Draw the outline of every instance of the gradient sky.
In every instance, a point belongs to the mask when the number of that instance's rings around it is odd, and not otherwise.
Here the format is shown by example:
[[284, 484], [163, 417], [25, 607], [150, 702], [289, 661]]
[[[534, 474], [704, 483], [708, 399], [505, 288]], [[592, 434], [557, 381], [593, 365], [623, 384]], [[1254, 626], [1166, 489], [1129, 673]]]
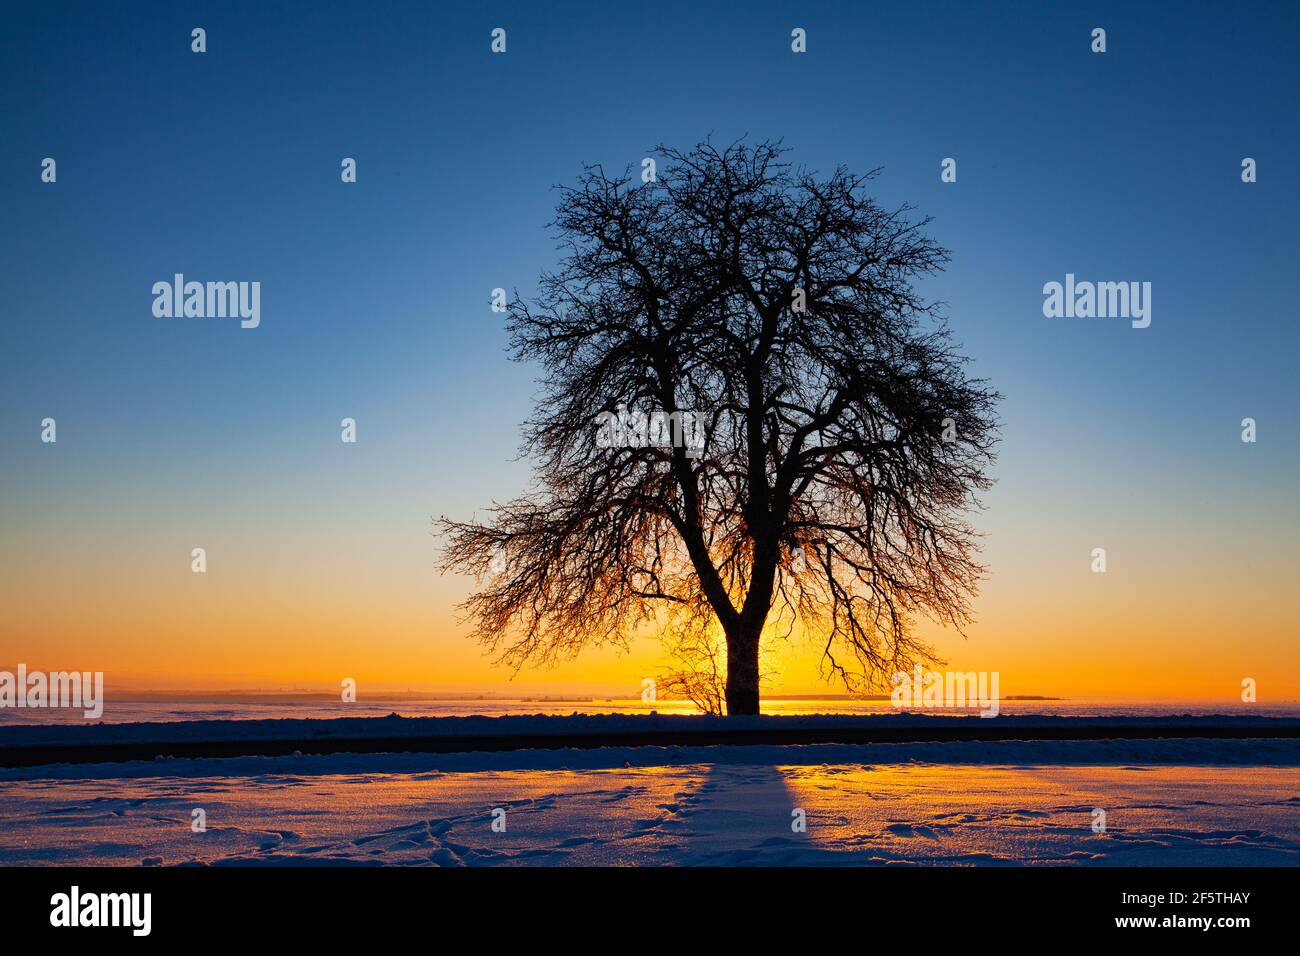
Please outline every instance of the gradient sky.
[[[914, 202], [954, 261], [922, 291], [945, 302], [958, 341], [1005, 398], [998, 482], [980, 518], [990, 571], [968, 639], [923, 627], [955, 668], [1001, 671], [1003, 693], [1235, 699], [1242, 677], [1257, 678], [1262, 701], [1300, 698], [1296, 305], [1300, 78], [1296, 4], [1027, 4], [901, 3], [707, 5], [696, 1], [558, 11], [541, 4], [200, 4], [29, 4], [9, 10], [0, 40], [0, 265], [6, 310], [0, 329], [0, 664], [105, 671], [112, 687], [319, 687], [353, 676], [365, 687], [637, 691], [661, 661], [653, 641], [516, 678], [492, 666], [455, 620], [469, 581], [436, 572], [432, 516], [463, 516], [524, 489], [529, 468], [513, 458], [534, 391], [534, 369], [508, 362], [502, 318], [487, 307], [493, 286], [532, 293], [539, 270], [554, 265], [552, 185], [574, 181], [583, 161], [635, 165], [656, 145], [784, 136], [794, 160], [817, 169], [883, 167], [876, 194], [886, 205]], [[150, 287], [180, 271], [191, 279], [261, 281], [261, 328], [220, 320], [154, 318]], [[1044, 318], [1042, 285], [1070, 272], [1082, 279], [1152, 282], [1152, 324]], [[781, 688], [817, 691], [816, 657], [795, 646], [780, 654]], [[338, 441], [343, 416], [358, 420], [358, 445]], [[342, 157], [357, 158], [359, 183], [339, 182]], [[490, 29], [508, 30], [508, 53], [489, 53]], [[191, 574], [190, 550], [207, 548], [209, 573]], [[58, 419], [58, 444], [38, 440], [43, 417]], [[1089, 571], [1093, 547], [1108, 549], [1108, 574]], [[1108, 29], [1108, 53], [1089, 52], [1094, 26]], [[958, 159], [958, 183], [940, 183], [940, 161]], [[192, 27], [207, 29], [208, 53], [190, 53]], [[808, 53], [790, 53], [790, 30], [807, 29]], [[1244, 156], [1258, 160], [1259, 182], [1240, 182]], [[1240, 442], [1244, 416], [1258, 420], [1258, 443]], [[58, 160], [57, 184], [38, 179], [45, 156]]]

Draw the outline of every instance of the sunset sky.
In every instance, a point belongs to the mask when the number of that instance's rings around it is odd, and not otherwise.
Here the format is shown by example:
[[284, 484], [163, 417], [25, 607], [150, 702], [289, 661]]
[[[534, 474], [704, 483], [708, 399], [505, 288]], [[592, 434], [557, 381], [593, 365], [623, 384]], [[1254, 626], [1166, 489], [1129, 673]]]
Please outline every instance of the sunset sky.
[[[1256, 678], [1262, 701], [1300, 698], [1300, 539], [1296, 279], [1300, 196], [1290, 164], [1300, 151], [1296, 10], [1206, 9], [1191, 26], [1172, 10], [1028, 3], [997, 17], [961, 5], [819, 4], [814, 14], [760, 1], [740, 20], [694, 3], [613, 6], [599, 19], [552, 13], [544, 6], [357, 5], [323, 14], [312, 4], [221, 6], [166, 4], [13, 10], [0, 40], [0, 267], [7, 307], [0, 329], [0, 666], [104, 671], [112, 688], [327, 688], [350, 676], [364, 688], [627, 693], [663, 664], [654, 638], [511, 679], [466, 638], [455, 609], [472, 582], [437, 573], [433, 516], [464, 517], [526, 489], [530, 469], [514, 456], [535, 389], [535, 370], [508, 361], [503, 317], [488, 309], [495, 286], [530, 293], [557, 255], [548, 230], [557, 184], [574, 181], [583, 162], [638, 166], [655, 145], [784, 137], [795, 161], [819, 170], [883, 168], [876, 194], [887, 205], [913, 202], [954, 260], [923, 292], [944, 302], [958, 343], [1004, 398], [997, 482], [978, 518], [989, 572], [968, 637], [922, 627], [954, 669], [1000, 671], [1002, 693], [1236, 700], [1242, 678]], [[151, 286], [179, 272], [199, 281], [261, 281], [261, 323], [153, 317]], [[1089, 280], [1152, 282], [1152, 322], [1044, 318], [1042, 286], [1070, 274]], [[812, 646], [798, 642], [778, 653], [779, 690], [823, 691]], [[489, 53], [489, 31], [508, 30], [508, 53]], [[340, 183], [341, 158], [357, 158], [358, 183]], [[1089, 52], [1094, 26], [1108, 29], [1108, 53]], [[358, 444], [339, 442], [342, 418], [358, 421]], [[192, 27], [207, 29], [208, 53], [190, 53]], [[790, 53], [793, 27], [808, 30], [808, 53]], [[957, 183], [939, 182], [944, 157], [958, 159]], [[208, 573], [190, 572], [192, 548], [206, 548]], [[1257, 159], [1259, 182], [1241, 182], [1241, 159]], [[57, 419], [57, 444], [40, 442], [40, 421]], [[40, 182], [42, 158], [57, 159], [57, 183]], [[1107, 549], [1107, 574], [1089, 570], [1094, 547]], [[1258, 442], [1240, 441], [1242, 418], [1258, 421]]]

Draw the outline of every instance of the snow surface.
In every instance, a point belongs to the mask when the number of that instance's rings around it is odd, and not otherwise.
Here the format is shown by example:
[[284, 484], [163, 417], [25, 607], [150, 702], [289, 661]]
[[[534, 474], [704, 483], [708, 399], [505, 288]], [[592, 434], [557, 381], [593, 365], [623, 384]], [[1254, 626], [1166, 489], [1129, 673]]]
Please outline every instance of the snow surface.
[[[1296, 865], [1300, 863], [1300, 741], [1168, 739], [786, 746], [650, 747], [442, 754], [345, 754], [47, 766], [0, 771], [0, 864], [302, 864], [495, 865], [822, 864]], [[207, 832], [190, 830], [195, 807], [206, 812]], [[1094, 807], [1106, 810], [1106, 833], [1093, 833]], [[493, 808], [505, 810], [506, 832], [492, 831]], [[795, 809], [807, 818], [805, 834], [790, 829]]]

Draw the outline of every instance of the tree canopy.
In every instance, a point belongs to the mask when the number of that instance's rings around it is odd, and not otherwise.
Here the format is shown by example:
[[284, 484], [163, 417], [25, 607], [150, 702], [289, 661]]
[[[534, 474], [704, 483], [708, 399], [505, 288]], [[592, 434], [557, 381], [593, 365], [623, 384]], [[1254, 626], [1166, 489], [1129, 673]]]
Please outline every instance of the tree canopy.
[[541, 398], [524, 429], [524, 452], [536, 468], [533, 488], [475, 521], [441, 520], [443, 569], [478, 571], [481, 584], [464, 605], [479, 638], [510, 664], [543, 663], [600, 643], [624, 644], [640, 625], [662, 622], [667, 640], [693, 642], [714, 633], [726, 644], [726, 708], [733, 715], [759, 712], [759, 643], [797, 629], [821, 647], [824, 672], [855, 692], [881, 686], [891, 673], [934, 656], [915, 631], [918, 617], [961, 629], [979, 578], [978, 539], [968, 517], [987, 487], [996, 441], [995, 392], [968, 374], [938, 307], [913, 287], [949, 258], [907, 206], [887, 211], [867, 194], [875, 171], [857, 175], [841, 167], [824, 177], [787, 163], [781, 144], [739, 142], [721, 149], [707, 142], [685, 151], [662, 147], [655, 177], [588, 166], [575, 185], [561, 188], [555, 223], [563, 255], [556, 270], [542, 273], [537, 296], [508, 306], [513, 357], [542, 368]]

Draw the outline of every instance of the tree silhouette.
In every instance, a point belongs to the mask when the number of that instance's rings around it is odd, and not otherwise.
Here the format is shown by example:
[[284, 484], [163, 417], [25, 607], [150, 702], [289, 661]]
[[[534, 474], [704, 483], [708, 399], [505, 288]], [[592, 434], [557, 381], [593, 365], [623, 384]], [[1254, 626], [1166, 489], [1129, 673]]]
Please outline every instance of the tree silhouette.
[[569, 656], [592, 644], [625, 644], [637, 629], [651, 624], [692, 647], [706, 633], [725, 641], [727, 713], [759, 713], [759, 641], [801, 630], [823, 646], [822, 675], [839, 678], [851, 692], [869, 689], [934, 654], [914, 633], [918, 614], [961, 630], [979, 577], [976, 535], [964, 517], [991, 482], [997, 395], [966, 373], [936, 307], [913, 291], [913, 280], [942, 268], [948, 253], [926, 237], [910, 206], [886, 212], [864, 192], [875, 172], [857, 176], [841, 168], [825, 179], [784, 162], [780, 144], [740, 142], [721, 150], [707, 142], [685, 152], [662, 147], [658, 178], [587, 167], [576, 186], [562, 188], [555, 222], [564, 256], [556, 272], [542, 273], [537, 299], [509, 304], [513, 358], [538, 363], [544, 372], [537, 410], [524, 427], [524, 454], [537, 462], [533, 491], [491, 510], [487, 522], [438, 521], [445, 538], [441, 568], [479, 572], [481, 584], [464, 605], [481, 641], [515, 667]]

